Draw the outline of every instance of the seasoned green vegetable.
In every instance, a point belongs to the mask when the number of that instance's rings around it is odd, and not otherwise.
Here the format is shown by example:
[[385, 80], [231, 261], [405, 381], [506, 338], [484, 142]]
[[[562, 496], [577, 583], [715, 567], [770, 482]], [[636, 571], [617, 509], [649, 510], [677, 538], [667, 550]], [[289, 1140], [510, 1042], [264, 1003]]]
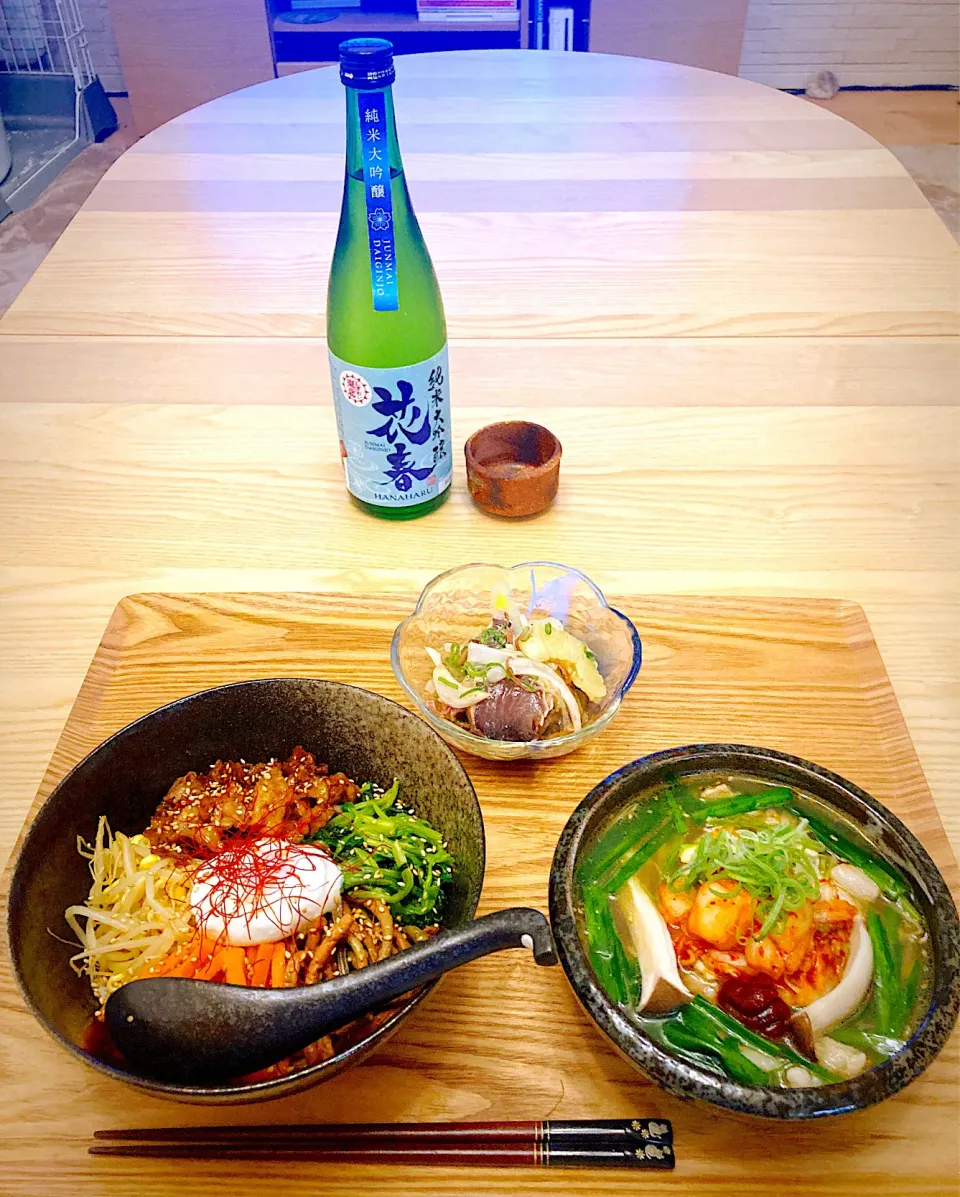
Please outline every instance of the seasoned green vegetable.
[[343, 890], [353, 898], [380, 898], [391, 907], [394, 917], [406, 923], [423, 926], [437, 921], [442, 904], [444, 885], [451, 879], [453, 860], [439, 832], [430, 823], [416, 817], [399, 803], [399, 781], [379, 796], [370, 784], [363, 785], [358, 802], [342, 804], [341, 811], [311, 838], [327, 846], [336, 858], [343, 872]]

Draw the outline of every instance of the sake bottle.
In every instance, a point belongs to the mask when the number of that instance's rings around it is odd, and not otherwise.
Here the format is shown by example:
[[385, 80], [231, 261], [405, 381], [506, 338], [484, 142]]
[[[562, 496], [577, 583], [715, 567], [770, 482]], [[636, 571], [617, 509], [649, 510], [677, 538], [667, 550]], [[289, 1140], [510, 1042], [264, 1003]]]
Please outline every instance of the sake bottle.
[[391, 86], [395, 77], [392, 43], [378, 38], [357, 38], [340, 44], [340, 70], [346, 93], [346, 167], [342, 209], [327, 295], [327, 335], [332, 385], [346, 485], [353, 499], [368, 513], [388, 519], [409, 519], [431, 512], [447, 499], [452, 475], [446, 329], [442, 302], [433, 267], [411, 204], [397, 140]]

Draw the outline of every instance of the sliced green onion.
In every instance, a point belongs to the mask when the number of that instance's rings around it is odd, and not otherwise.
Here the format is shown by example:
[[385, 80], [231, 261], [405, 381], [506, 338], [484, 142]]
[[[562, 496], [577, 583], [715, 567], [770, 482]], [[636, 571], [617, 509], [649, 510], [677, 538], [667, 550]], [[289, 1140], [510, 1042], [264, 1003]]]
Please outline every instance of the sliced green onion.
[[602, 881], [608, 893], [614, 894], [660, 849], [675, 832], [675, 828], [672, 819], [668, 814], [641, 845], [627, 857], [615, 872], [606, 874]]
[[773, 1042], [751, 1031], [738, 1021], [700, 995], [696, 995], [693, 1000], [682, 1008], [680, 1016], [689, 1029], [711, 1040], [720, 1035], [735, 1039], [740, 1043], [754, 1048], [766, 1054], [806, 1068], [813, 1075], [826, 1082], [833, 1082], [839, 1080], [838, 1076], [818, 1063], [810, 1060], [783, 1042]]
[[696, 806], [687, 812], [694, 823], [702, 823], [709, 819], [719, 820], [733, 816], [784, 806], [793, 799], [793, 791], [786, 787], [777, 787], [753, 795], [737, 794], [727, 797], [708, 800], [698, 800]]
[[779, 825], [775, 827], [745, 828], [710, 827], [705, 830], [695, 844], [693, 855], [685, 864], [673, 863], [666, 877], [667, 883], [676, 890], [688, 890], [707, 881], [733, 880], [743, 887], [756, 900], [756, 916], [761, 925], [756, 938], [761, 939], [775, 929], [789, 912], [801, 909], [807, 902], [818, 898], [820, 881], [817, 865], [807, 852], [814, 845], [808, 834], [805, 822], [801, 821], [795, 825]]
[[490, 626], [482, 631], [477, 638], [478, 642], [487, 647], [505, 649], [507, 646], [507, 637], [504, 630]]

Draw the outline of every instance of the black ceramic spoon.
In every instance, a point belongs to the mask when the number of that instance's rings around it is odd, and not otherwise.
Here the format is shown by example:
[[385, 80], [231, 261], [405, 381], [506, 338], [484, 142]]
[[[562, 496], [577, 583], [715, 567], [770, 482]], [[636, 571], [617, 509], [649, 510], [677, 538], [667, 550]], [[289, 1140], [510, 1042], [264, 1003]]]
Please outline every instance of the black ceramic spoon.
[[435, 979], [446, 972], [479, 957], [508, 948], [529, 947], [539, 965], [557, 964], [550, 928], [541, 912], [520, 906], [484, 916], [460, 928], [442, 931], [431, 939], [353, 973], [308, 987], [283, 989], [253, 988], [181, 978], [155, 978], [129, 982], [109, 997], [105, 1009], [107, 1025], [117, 1047], [134, 1067], [146, 1074], [184, 1084], [214, 1083], [257, 1071], [283, 1059], [366, 1012]]

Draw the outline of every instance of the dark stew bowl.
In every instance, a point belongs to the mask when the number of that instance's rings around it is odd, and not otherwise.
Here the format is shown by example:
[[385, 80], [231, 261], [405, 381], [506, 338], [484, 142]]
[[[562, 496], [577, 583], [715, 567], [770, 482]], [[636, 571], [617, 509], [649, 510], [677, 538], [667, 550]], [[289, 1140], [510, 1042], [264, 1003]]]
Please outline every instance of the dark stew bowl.
[[[921, 844], [891, 812], [855, 785], [813, 763], [770, 750], [738, 745], [707, 744], [678, 748], [649, 755], [620, 769], [594, 788], [571, 815], [557, 845], [550, 878], [550, 916], [559, 959], [582, 1006], [608, 1039], [634, 1065], [674, 1095], [696, 1099], [743, 1114], [791, 1120], [840, 1114], [868, 1107], [901, 1090], [933, 1061], [952, 1031], [960, 1005], [960, 921], [946, 882]], [[627, 1008], [613, 1003], [599, 983], [586, 951], [582, 893], [574, 873], [577, 865], [610, 822], [642, 793], [669, 780], [718, 773], [788, 786], [827, 808], [857, 828], [876, 855], [896, 868], [910, 886], [912, 903], [925, 920], [932, 962], [929, 1002], [912, 1036], [898, 1053], [852, 1078], [815, 1087], [793, 1089], [738, 1083], [672, 1054], [648, 1035]]]
[[443, 912], [443, 925], [456, 928], [472, 920], [480, 894], [485, 866], [484, 828], [474, 788], [456, 757], [433, 730], [394, 702], [356, 687], [320, 680], [274, 679], [233, 684], [197, 693], [155, 710], [112, 736], [77, 765], [58, 785], [41, 808], [23, 842], [11, 879], [7, 932], [14, 972], [25, 1001], [43, 1026], [73, 1054], [104, 1073], [163, 1096], [195, 1103], [236, 1104], [283, 1096], [325, 1080], [362, 1059], [390, 1037], [432, 988], [427, 985], [395, 1006], [387, 1020], [334, 1057], [279, 1077], [247, 1082], [189, 1086], [149, 1078], [95, 1056], [83, 1047], [97, 1004], [86, 977], [77, 976], [68, 962], [74, 952], [63, 910], [85, 899], [91, 884], [87, 861], [77, 853], [77, 837], [93, 841], [100, 815], [106, 815], [113, 832], [141, 833], [174, 780], [189, 771], [204, 772], [219, 759], [257, 761], [287, 756], [297, 744], [358, 782], [371, 781], [387, 788], [398, 777], [407, 800], [443, 834], [454, 860], [454, 874]]

